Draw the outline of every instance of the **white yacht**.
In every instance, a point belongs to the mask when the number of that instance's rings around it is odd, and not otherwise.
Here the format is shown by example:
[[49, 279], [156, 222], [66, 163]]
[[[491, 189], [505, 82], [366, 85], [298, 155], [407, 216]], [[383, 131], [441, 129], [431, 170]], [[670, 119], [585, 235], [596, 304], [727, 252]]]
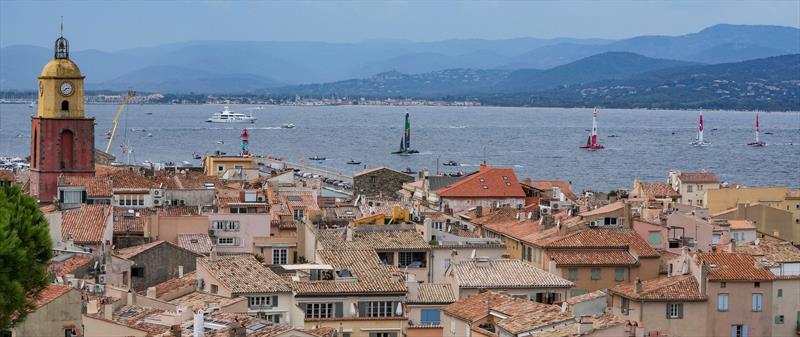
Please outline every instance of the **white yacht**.
[[230, 110], [228, 106], [225, 106], [223, 111], [215, 113], [207, 120], [207, 122], [218, 123], [255, 123], [256, 118], [251, 115], [247, 115]]

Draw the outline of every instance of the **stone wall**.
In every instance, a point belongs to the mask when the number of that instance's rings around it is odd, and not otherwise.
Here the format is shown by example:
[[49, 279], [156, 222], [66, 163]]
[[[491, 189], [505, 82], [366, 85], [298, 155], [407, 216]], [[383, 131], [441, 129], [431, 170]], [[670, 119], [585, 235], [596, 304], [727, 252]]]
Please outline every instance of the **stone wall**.
[[129, 259], [135, 262], [134, 267], [144, 267], [144, 277], [131, 277], [132, 288], [136, 291], [140, 291], [178, 276], [178, 267], [183, 265], [183, 272], [186, 273], [196, 270], [196, 259], [199, 255], [168, 243], [163, 243], [137, 255]]
[[354, 195], [362, 195], [369, 196], [380, 195], [395, 196], [397, 192], [401, 190], [404, 183], [409, 183], [414, 181], [414, 177], [404, 173], [385, 168], [370, 171], [357, 175], [353, 178], [354, 182]]

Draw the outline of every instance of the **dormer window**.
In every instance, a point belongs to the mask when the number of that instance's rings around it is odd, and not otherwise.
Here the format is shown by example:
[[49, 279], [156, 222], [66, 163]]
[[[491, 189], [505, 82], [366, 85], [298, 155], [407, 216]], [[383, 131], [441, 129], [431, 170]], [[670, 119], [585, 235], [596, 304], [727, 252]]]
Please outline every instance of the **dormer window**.
[[337, 272], [337, 276], [342, 277], [353, 277], [353, 276], [352, 272], [345, 268], [343, 268]]

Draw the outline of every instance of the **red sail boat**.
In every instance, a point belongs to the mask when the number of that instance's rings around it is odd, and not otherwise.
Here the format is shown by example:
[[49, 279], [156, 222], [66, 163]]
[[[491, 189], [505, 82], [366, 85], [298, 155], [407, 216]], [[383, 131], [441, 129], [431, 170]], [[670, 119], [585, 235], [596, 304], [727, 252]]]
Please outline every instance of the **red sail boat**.
[[597, 112], [596, 108], [593, 112], [593, 124], [591, 133], [587, 140], [586, 145], [578, 147], [581, 149], [590, 150], [598, 150], [605, 149], [604, 145], [600, 145], [598, 141], [597, 128]]
[[750, 146], [758, 147], [762, 147], [766, 146], [766, 142], [760, 141], [760, 133], [759, 116], [757, 111], [756, 113], [756, 120], [755, 137], [755, 141], [747, 144]]
[[709, 143], [704, 140], [704, 126], [702, 112], [701, 110], [699, 118], [699, 123], [698, 134], [696, 140], [693, 141], [689, 144], [696, 146], [705, 146]]

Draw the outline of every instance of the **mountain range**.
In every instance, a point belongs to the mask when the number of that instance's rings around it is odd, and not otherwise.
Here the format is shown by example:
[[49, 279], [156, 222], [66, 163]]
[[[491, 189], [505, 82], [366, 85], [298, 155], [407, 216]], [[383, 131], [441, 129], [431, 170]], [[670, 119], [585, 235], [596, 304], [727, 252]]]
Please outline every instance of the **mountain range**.
[[[671, 68], [694, 67], [704, 64], [730, 63], [759, 58], [800, 53], [800, 29], [790, 27], [733, 25], [722, 24], [710, 27], [696, 33], [679, 36], [641, 36], [619, 40], [558, 38], [554, 39], [521, 38], [500, 40], [460, 39], [429, 42], [414, 42], [402, 40], [371, 40], [354, 43], [226, 41], [193, 41], [109, 52], [89, 49], [72, 51], [71, 55], [87, 78], [87, 90], [134, 90], [168, 93], [289, 93], [304, 94], [337, 92], [372, 95], [400, 94], [453, 95], [472, 93], [504, 95], [519, 92], [535, 92], [554, 89], [554, 85], [582, 85], [602, 80], [621, 80], [634, 75]], [[52, 55], [52, 51], [41, 47], [16, 45], [0, 48], [0, 90], [36, 90], [36, 76]], [[396, 83], [392, 92], [376, 87], [366, 91], [358, 91], [376, 83]], [[84, 41], [71, 41], [72, 46], [80, 46]], [[398, 78], [408, 79], [402, 85]]]

